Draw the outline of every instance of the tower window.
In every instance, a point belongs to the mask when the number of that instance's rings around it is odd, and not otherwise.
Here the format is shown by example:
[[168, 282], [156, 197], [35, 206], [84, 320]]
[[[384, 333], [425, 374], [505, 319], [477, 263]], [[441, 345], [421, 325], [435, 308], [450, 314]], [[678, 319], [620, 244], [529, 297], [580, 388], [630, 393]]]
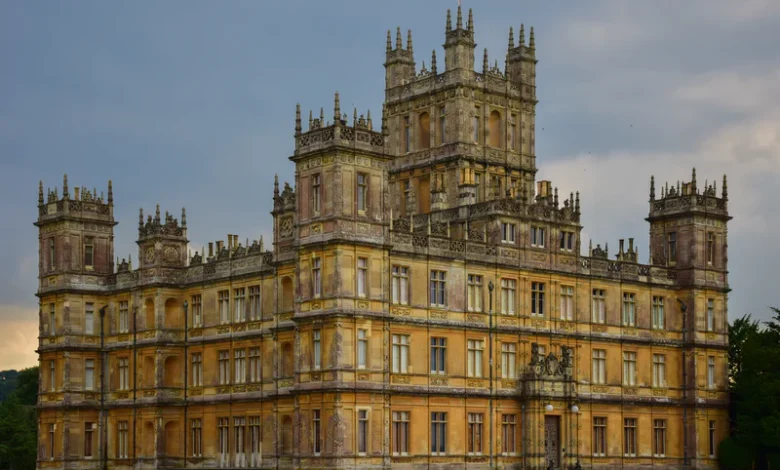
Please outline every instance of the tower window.
[[489, 144], [491, 147], [500, 148], [502, 147], [501, 142], [501, 116], [499, 112], [494, 110], [490, 113], [489, 124]]
[[411, 151], [411, 137], [410, 120], [408, 116], [403, 118], [404, 126], [404, 141], [403, 143], [406, 154]]
[[671, 232], [667, 234], [668, 246], [668, 261], [671, 263], [675, 263], [677, 258], [676, 245], [676, 232]]
[[357, 211], [365, 211], [367, 206], [367, 192], [368, 176], [360, 172], [357, 176]]
[[707, 233], [707, 242], [706, 246], [707, 252], [707, 263], [710, 265], [714, 264], [714, 237], [715, 239], [714, 233], [710, 232], [711, 233]]
[[430, 147], [430, 115], [426, 112], [424, 112], [419, 115], [419, 144], [418, 149], [425, 149]]
[[312, 209], [315, 215], [320, 213], [321, 207], [321, 174], [316, 174], [312, 176], [312, 191], [313, 195], [312, 204], [313, 205]]
[[92, 267], [94, 264], [94, 241], [93, 237], [85, 237], [84, 263], [85, 267]]
[[510, 150], [516, 150], [517, 130], [517, 115], [512, 114], [511, 118], [510, 127]]
[[480, 107], [476, 107], [474, 112], [473, 127], [473, 140], [475, 143], [479, 143], [480, 127]]
[[446, 110], [443, 105], [439, 110], [439, 143], [443, 145], [446, 141]]
[[56, 269], [56, 258], [55, 241], [52, 237], [52, 239], [49, 239], [49, 270], [52, 271]]

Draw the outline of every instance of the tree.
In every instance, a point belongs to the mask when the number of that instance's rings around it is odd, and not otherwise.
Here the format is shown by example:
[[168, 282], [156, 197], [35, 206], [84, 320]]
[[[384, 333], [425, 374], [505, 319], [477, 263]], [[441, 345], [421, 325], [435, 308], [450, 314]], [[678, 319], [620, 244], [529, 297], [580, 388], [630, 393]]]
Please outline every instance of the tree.
[[36, 465], [37, 447], [37, 417], [35, 406], [37, 400], [38, 380], [38, 367], [21, 370], [16, 378], [17, 382], [16, 387], [4, 401], [0, 402], [0, 468], [7, 468], [11, 470], [34, 470]]

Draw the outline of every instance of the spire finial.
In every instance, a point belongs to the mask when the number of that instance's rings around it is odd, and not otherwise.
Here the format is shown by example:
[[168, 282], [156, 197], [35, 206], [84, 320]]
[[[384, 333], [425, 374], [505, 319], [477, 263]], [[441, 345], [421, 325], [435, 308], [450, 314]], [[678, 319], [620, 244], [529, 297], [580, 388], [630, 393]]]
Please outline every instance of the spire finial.
[[697, 184], [696, 183], [696, 171], [695, 167], [693, 167], [692, 172], [692, 191], [696, 191]]
[[555, 187], [554, 192], [554, 204], [555, 208], [558, 208], [559, 204], [559, 200], [558, 189], [559, 188]]
[[312, 128], [313, 122], [313, 115], [312, 110], [310, 110], [309, 117], [309, 130], [313, 129]]
[[446, 26], [446, 32], [450, 32], [452, 30], [451, 15], [451, 10], [449, 9], [447, 9]]
[[324, 127], [325, 123], [324, 116], [324, 109], [325, 108], [321, 107], [320, 112], [320, 126], [323, 127]]
[[278, 174], [275, 174], [274, 177], [274, 196], [276, 199], [279, 195], [279, 183]]
[[432, 51], [431, 64], [431, 73], [435, 75], [437, 74], [436, 54], [435, 49]]
[[529, 48], [531, 49], [535, 49], [535, 39], [534, 30], [533, 26], [530, 27], [529, 42]]
[[113, 204], [113, 193], [112, 180], [109, 180], [108, 183], [108, 198], [107, 200], [108, 204]]
[[724, 199], [728, 199], [727, 181], [727, 177], [725, 173], [723, 177], [722, 192], [722, 198]]
[[487, 74], [489, 67], [488, 56], [488, 52], [487, 48], [484, 48], [483, 59], [483, 74]]
[[301, 123], [301, 110], [300, 105], [298, 102], [296, 105], [296, 114], [295, 131], [296, 135], [300, 134], [302, 130]]
[[383, 102], [382, 111], [382, 119], [381, 130], [383, 135], [388, 135], [389, 133], [387, 123], [386, 110], [386, 106]]
[[186, 218], [186, 208], [183, 207], [182, 209], [181, 218], [181, 224], [183, 228], [186, 228], [186, 223], [187, 225]]
[[456, 29], [462, 29], [463, 25], [462, 16], [462, 9], [460, 3], [459, 4], [457, 10]]
[[338, 90], [336, 93], [335, 91], [334, 104], [334, 124], [338, 124], [339, 123], [341, 119], [340, 104], [340, 100]]
[[140, 208], [139, 211], [139, 230], [140, 232], [143, 228], [144, 222], [143, 212], [143, 208]]
[[156, 204], [156, 209], [155, 218], [156, 222], [160, 223], [160, 208], [159, 204]]
[[474, 25], [472, 9], [470, 8], [469, 7], [468, 20], [468, 24], [467, 28], [469, 32], [473, 33], [474, 31]]
[[576, 192], [575, 205], [575, 212], [579, 214], [580, 212], [580, 204], [579, 191]]
[[412, 34], [412, 30], [408, 28], [407, 35], [407, 49], [410, 55], [413, 55], [413, 47]]
[[655, 188], [654, 175], [651, 175], [650, 188], [650, 199], [653, 200], [655, 199]]
[[401, 33], [400, 26], [397, 27], [396, 38], [396, 50], [401, 50], [403, 49], [402, 44]]
[[510, 26], [509, 35], [508, 45], [508, 49], [510, 50], [514, 48], [514, 36], [513, 27]]
[[67, 174], [64, 174], [63, 182], [63, 186], [62, 193], [63, 199], [68, 199], [69, 197], [68, 181]]
[[357, 109], [355, 106], [353, 109], [353, 127], [357, 127], [358, 116]]
[[524, 24], [521, 24], [521, 26], [519, 32], [519, 46], [525, 46], [525, 35]]
[[388, 29], [387, 33], [386, 46], [386, 53], [388, 54], [392, 52], [391, 32], [392, 31]]
[[367, 111], [367, 125], [369, 130], [373, 130], [372, 120], [371, 116], [371, 112], [369, 108]]
[[38, 196], [38, 204], [40, 205], [44, 204], [44, 197], [42, 180], [39, 181]]

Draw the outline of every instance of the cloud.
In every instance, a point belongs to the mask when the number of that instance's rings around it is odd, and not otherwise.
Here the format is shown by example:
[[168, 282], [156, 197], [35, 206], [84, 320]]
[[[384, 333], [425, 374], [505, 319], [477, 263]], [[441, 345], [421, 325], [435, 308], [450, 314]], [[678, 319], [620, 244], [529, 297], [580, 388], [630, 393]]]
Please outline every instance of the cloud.
[[0, 331], [0, 370], [20, 369], [37, 365], [38, 359], [36, 352], [38, 345], [38, 309], [13, 305], [0, 305], [0, 320], [2, 324]]

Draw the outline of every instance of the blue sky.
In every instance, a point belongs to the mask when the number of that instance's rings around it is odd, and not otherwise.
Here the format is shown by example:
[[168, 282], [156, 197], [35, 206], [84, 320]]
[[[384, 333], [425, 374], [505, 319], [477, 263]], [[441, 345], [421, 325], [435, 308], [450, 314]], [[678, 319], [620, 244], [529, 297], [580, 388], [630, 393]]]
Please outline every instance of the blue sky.
[[[456, 8], [457, 0], [372, 2], [354, 0], [263, 2], [256, 1], [198, 2], [0, 2], [0, 213], [5, 248], [0, 257], [0, 369], [34, 364], [36, 339], [37, 234], [34, 226], [38, 179], [46, 186], [60, 186], [64, 172], [72, 184], [105, 191], [108, 178], [114, 182], [117, 256], [136, 255], [137, 209], [153, 210], [155, 202], [176, 214], [187, 206], [189, 231], [194, 248], [236, 232], [242, 240], [270, 234], [271, 187], [274, 173], [292, 181], [293, 168], [287, 157], [292, 153], [295, 103], [331, 114], [333, 92], [340, 91], [342, 107], [380, 116], [384, 82], [383, 58], [386, 29], [412, 29], [418, 69], [435, 47], [442, 65], [446, 8]], [[636, 237], [643, 262], [647, 254], [647, 199], [650, 174], [662, 181], [687, 180], [694, 165], [700, 180], [729, 177], [731, 222], [729, 239], [732, 318], [747, 313], [768, 319], [768, 305], [780, 305], [775, 267], [780, 261], [776, 240], [780, 225], [778, 182], [780, 174], [780, 61], [776, 31], [780, 30], [780, 3], [772, 0], [659, 2], [592, 1], [580, 3], [497, 1], [463, 3], [474, 9], [478, 65], [484, 46], [502, 66], [509, 26], [535, 26], [538, 59], [537, 157], [540, 178], [550, 179], [565, 192], [580, 190], [586, 237], [617, 247], [617, 238]]]

